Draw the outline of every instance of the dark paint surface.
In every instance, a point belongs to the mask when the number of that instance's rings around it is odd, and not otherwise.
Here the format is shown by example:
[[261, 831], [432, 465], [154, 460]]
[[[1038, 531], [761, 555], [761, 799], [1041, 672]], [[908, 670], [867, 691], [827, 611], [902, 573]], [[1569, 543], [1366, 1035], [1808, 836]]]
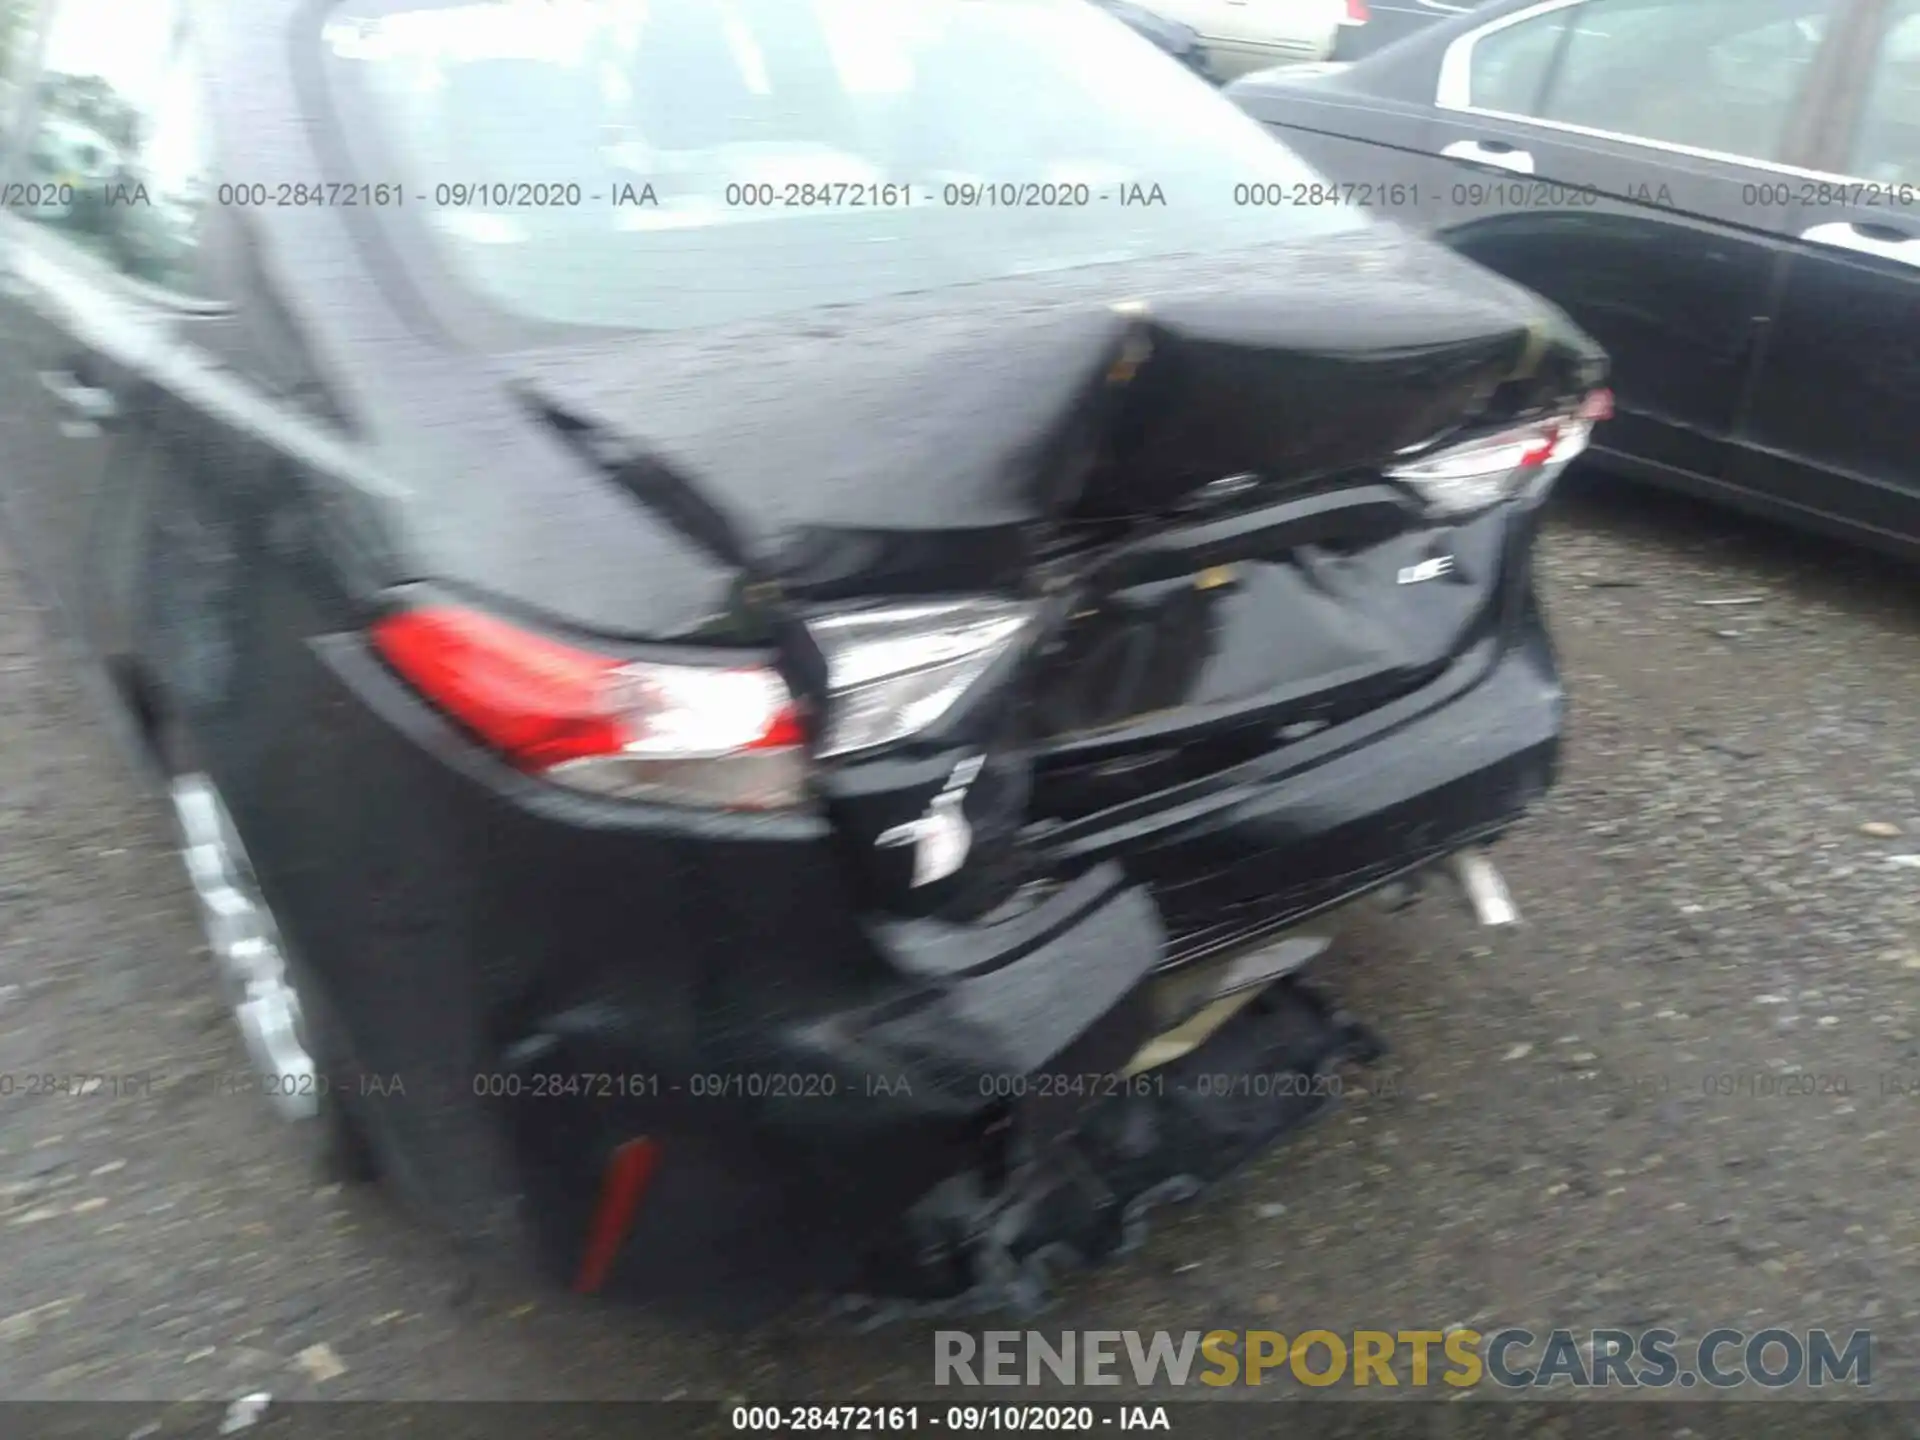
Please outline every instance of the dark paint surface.
[[[1243, 943], [1512, 822], [1551, 781], [1562, 701], [1529, 576], [1537, 492], [1444, 535], [1376, 474], [1395, 452], [1573, 401], [1604, 378], [1601, 353], [1554, 308], [1437, 248], [1385, 227], [1213, 260], [1103, 267], [716, 331], [487, 357], [455, 345], [406, 304], [351, 214], [323, 209], [226, 217], [219, 312], [187, 314], [121, 287], [7, 219], [0, 238], [9, 277], [0, 408], [11, 441], [6, 509], [54, 577], [85, 645], [156, 719], [171, 763], [214, 774], [291, 942], [330, 1073], [407, 1078], [371, 1124], [404, 1195], [462, 1237], [509, 1242], [527, 1232], [550, 1265], [570, 1267], [606, 1154], [638, 1132], [661, 1138], [665, 1157], [621, 1280], [684, 1296], [854, 1281], [860, 1245], [937, 1179], [987, 1164], [1007, 1117], [987, 1081], [1053, 1067], [1112, 1070], [1153, 1030], [1142, 982], [1161, 965]], [[756, 818], [599, 801], [527, 780], [477, 748], [387, 673], [359, 638], [370, 618], [416, 581], [566, 631], [659, 645], [698, 635], [769, 647], [804, 694], [820, 677], [796, 619], [809, 605], [939, 586], [1049, 595], [1048, 625], [937, 725], [889, 753], [821, 768], [814, 809]], [[224, 174], [326, 172], [330, 155], [305, 109], [286, 8], [259, 5], [208, 34]], [[977, 842], [959, 875], [919, 890], [875, 835], [919, 813], [961, 756], [988, 757], [968, 804]], [[649, 1095], [482, 1103], [475, 1078], [508, 1073], [654, 1075]], [[63, 435], [40, 399], [39, 371], [66, 369], [113, 394], [98, 435]], [[1140, 682], [1097, 703], [1070, 693], [1112, 639], [1146, 647]], [[696, 1097], [693, 1076], [830, 1076], [834, 1095]], [[1421, 606], [1399, 596], [1394, 574], [1440, 547], [1460, 557], [1459, 577]], [[1205, 484], [1245, 470], [1259, 481], [1217, 506], [1195, 502]], [[1015, 1108], [1015, 1133], [1054, 1134], [1073, 1117]], [[1232, 584], [1195, 589], [1195, 566], [1239, 565]], [[1175, 750], [1177, 770], [1096, 768]], [[1295, 745], [1275, 728], [1309, 715], [1326, 728]], [[873, 1075], [909, 1080], [903, 1093], [872, 1094]]]
[[[1846, 220], [1889, 242], [1920, 238], [1920, 211], [1895, 190], [1876, 203], [1873, 188], [1849, 179], [1848, 125], [1832, 118], [1858, 108], [1881, 38], [1881, 9], [1851, 2], [1837, 7], [1806, 87], [1780, 121], [1779, 165], [1676, 151], [1507, 117], [1447, 111], [1435, 105], [1442, 53], [1485, 21], [1525, 8], [1523, 0], [1493, 0], [1467, 15], [1444, 19], [1337, 75], [1290, 81], [1283, 73], [1235, 85], [1231, 96], [1330, 177], [1375, 192], [1364, 201], [1553, 300], [1609, 352], [1620, 415], [1601, 443], [1639, 476], [1907, 554], [1920, 544], [1920, 466], [1898, 396], [1911, 381], [1920, 308], [1920, 266], [1803, 241], [1812, 225]], [[1531, 177], [1441, 157], [1440, 150], [1461, 140], [1526, 152], [1535, 166]]]
[[[1432, 439], [1478, 414], [1520, 363], [1533, 324], [1554, 332], [1565, 322], [1527, 296], [1385, 226], [1323, 240], [1273, 246], [1198, 263], [1190, 258], [1102, 267], [842, 309], [802, 327], [791, 319], [515, 355], [507, 363], [528, 391], [627, 445], [641, 444], [667, 476], [635, 487], [643, 505], [664, 516], [674, 482], [694, 487], [729, 518], [764, 567], [802, 596], [816, 568], [839, 584], [857, 545], [867, 565], [882, 568], [886, 534], [1007, 531], [1057, 517], [1154, 516], [1179, 504], [1206, 482], [1253, 471], [1280, 485], [1307, 485]], [[985, 574], [933, 574], [926, 588], [1019, 585], [1033, 556], [972, 541]], [[1551, 351], [1526, 381], [1534, 405], [1578, 390], [1582, 363]], [[1136, 352], [1146, 357], [1126, 387], [1108, 383], [1115, 365]], [[940, 552], [923, 542], [897, 585]], [[449, 553], [440, 564], [462, 570], [486, 558]], [[1115, 313], [1116, 301], [1145, 302], [1144, 318]], [[594, 616], [602, 629], [633, 625], [631, 617]]]

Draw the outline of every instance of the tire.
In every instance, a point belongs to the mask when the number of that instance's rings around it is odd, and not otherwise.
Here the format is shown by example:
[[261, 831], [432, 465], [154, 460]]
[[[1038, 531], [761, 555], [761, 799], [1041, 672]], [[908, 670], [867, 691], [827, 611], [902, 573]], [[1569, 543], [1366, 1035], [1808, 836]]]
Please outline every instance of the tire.
[[382, 1179], [382, 1169], [377, 1152], [367, 1130], [355, 1114], [350, 1102], [337, 1095], [322, 1095], [318, 1119], [321, 1129], [317, 1152], [318, 1167], [323, 1180], [331, 1183], [372, 1184]]

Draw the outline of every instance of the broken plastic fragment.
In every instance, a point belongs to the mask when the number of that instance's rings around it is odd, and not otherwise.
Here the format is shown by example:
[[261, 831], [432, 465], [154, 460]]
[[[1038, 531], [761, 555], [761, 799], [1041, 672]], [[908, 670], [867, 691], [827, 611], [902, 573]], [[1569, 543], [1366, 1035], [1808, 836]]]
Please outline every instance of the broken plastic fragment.
[[1094, 1265], [1133, 1251], [1144, 1242], [1149, 1210], [1191, 1200], [1291, 1132], [1327, 1113], [1337, 1100], [1338, 1086], [1302, 1083], [1268, 1086], [1221, 1084], [1221, 1076], [1327, 1078], [1341, 1063], [1373, 1064], [1385, 1048], [1364, 1026], [1289, 977], [1262, 990], [1199, 1047], [1095, 1105], [1066, 1143], [1018, 1156], [1005, 1183], [993, 1186], [972, 1170], [949, 1178], [914, 1205], [896, 1242], [872, 1255], [871, 1285], [839, 1303], [864, 1331], [902, 1319], [1004, 1312], [1019, 1318], [1045, 1311], [1053, 1299], [1050, 1277], [1064, 1268]]

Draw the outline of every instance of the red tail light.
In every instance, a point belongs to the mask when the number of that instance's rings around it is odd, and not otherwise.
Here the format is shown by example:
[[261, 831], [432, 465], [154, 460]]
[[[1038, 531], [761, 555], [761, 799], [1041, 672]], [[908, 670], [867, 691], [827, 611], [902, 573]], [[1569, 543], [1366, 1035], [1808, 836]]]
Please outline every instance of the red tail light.
[[450, 608], [405, 611], [378, 621], [372, 634], [386, 659], [427, 698], [525, 770], [536, 771], [576, 759], [619, 752], [623, 742], [614, 718], [602, 703], [618, 661], [581, 651], [476, 612]]
[[1346, 6], [1348, 23], [1356, 25], [1368, 23], [1370, 16], [1366, 0], [1347, 0]]
[[634, 798], [656, 798], [724, 808], [765, 809], [797, 803], [804, 773], [803, 733], [797, 708], [779, 675], [767, 667], [631, 661], [568, 644], [479, 611], [457, 606], [431, 606], [398, 612], [375, 623], [371, 636], [378, 651], [422, 696], [518, 768], [578, 789]]

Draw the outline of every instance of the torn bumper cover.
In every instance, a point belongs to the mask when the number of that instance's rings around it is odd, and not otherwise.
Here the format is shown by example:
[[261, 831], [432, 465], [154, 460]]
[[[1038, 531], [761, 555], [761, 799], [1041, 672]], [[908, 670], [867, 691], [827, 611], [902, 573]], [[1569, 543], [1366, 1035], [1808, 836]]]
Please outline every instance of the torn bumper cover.
[[[1521, 814], [1551, 780], [1562, 704], [1543, 636], [1538, 631], [1460, 694], [1440, 682], [1400, 725], [1357, 749], [1219, 799], [1225, 815], [1293, 829], [1301, 841], [1263, 857], [1296, 878], [1250, 941], [1172, 966], [1160, 902], [1116, 860], [1099, 861], [1022, 913], [991, 923], [869, 919], [850, 932], [819, 921], [840, 907], [817, 892], [812, 841], [746, 845], [727, 856], [689, 839], [676, 922], [638, 948], [609, 954], [546, 988], [545, 1005], [494, 1064], [518, 1078], [492, 1101], [511, 1124], [535, 1227], [558, 1274], [575, 1280], [611, 1154], [637, 1135], [658, 1143], [661, 1163], [612, 1265], [592, 1288], [683, 1297], [751, 1312], [780, 1294], [822, 1290], [856, 1297], [865, 1316], [1041, 1305], [1049, 1272], [1130, 1249], [1151, 1205], [1188, 1198], [1332, 1103], [1338, 1087], [1313, 1083], [1342, 1062], [1371, 1059], [1374, 1040], [1299, 984], [1294, 972], [1325, 945], [1302, 920], [1490, 835]], [[1251, 1001], [1189, 1052], [1142, 1071], [1143, 1048], [1223, 995]], [[862, 983], [816, 987], [819, 953], [836, 946], [870, 959]], [[622, 1077], [570, 1102], [546, 1076]], [[508, 845], [516, 827], [493, 817], [495, 844]]]
[[1285, 978], [1257, 991], [1197, 1049], [1145, 1072], [1089, 1081], [1097, 1096], [1074, 1128], [1043, 1147], [1024, 1136], [998, 1185], [989, 1187], [981, 1170], [964, 1171], [940, 1185], [907, 1212], [894, 1250], [871, 1255], [873, 1291], [843, 1296], [846, 1311], [872, 1324], [910, 1316], [1042, 1310], [1052, 1301], [1052, 1275], [1127, 1253], [1143, 1242], [1153, 1207], [1188, 1201], [1333, 1105], [1339, 1089], [1328, 1082], [1342, 1062], [1366, 1063], [1378, 1057], [1382, 1046], [1368, 1030], [1295, 981]]
[[[1326, 1078], [1341, 1062], [1373, 1059], [1374, 1038], [1286, 974], [1223, 998], [1234, 1012], [1194, 1049], [1143, 1072], [1130, 1065], [1168, 1017], [1151, 976], [1161, 957], [1160, 932], [1145, 894], [1105, 868], [1062, 892], [1007, 951], [989, 948], [1000, 936], [975, 936], [973, 960], [987, 968], [914, 996], [796, 1024], [775, 1040], [787, 1053], [662, 1085], [692, 1098], [676, 1127], [657, 1105], [602, 1104], [561, 1126], [553, 1104], [516, 1106], [524, 1151], [544, 1158], [534, 1178], [554, 1261], [575, 1276], [592, 1218], [580, 1201], [602, 1191], [604, 1158], [641, 1129], [661, 1147], [658, 1176], [609, 1271], [592, 1288], [680, 1296], [749, 1312], [784, 1293], [824, 1289], [869, 1322], [905, 1315], [1041, 1309], [1053, 1272], [1118, 1256], [1140, 1243], [1151, 1207], [1189, 1199], [1334, 1103]], [[557, 1015], [526, 1086], [541, 1073], [594, 1074], [638, 1060], [611, 1030], [618, 1017], [589, 1010]], [[1301, 940], [1295, 962], [1324, 946]]]

